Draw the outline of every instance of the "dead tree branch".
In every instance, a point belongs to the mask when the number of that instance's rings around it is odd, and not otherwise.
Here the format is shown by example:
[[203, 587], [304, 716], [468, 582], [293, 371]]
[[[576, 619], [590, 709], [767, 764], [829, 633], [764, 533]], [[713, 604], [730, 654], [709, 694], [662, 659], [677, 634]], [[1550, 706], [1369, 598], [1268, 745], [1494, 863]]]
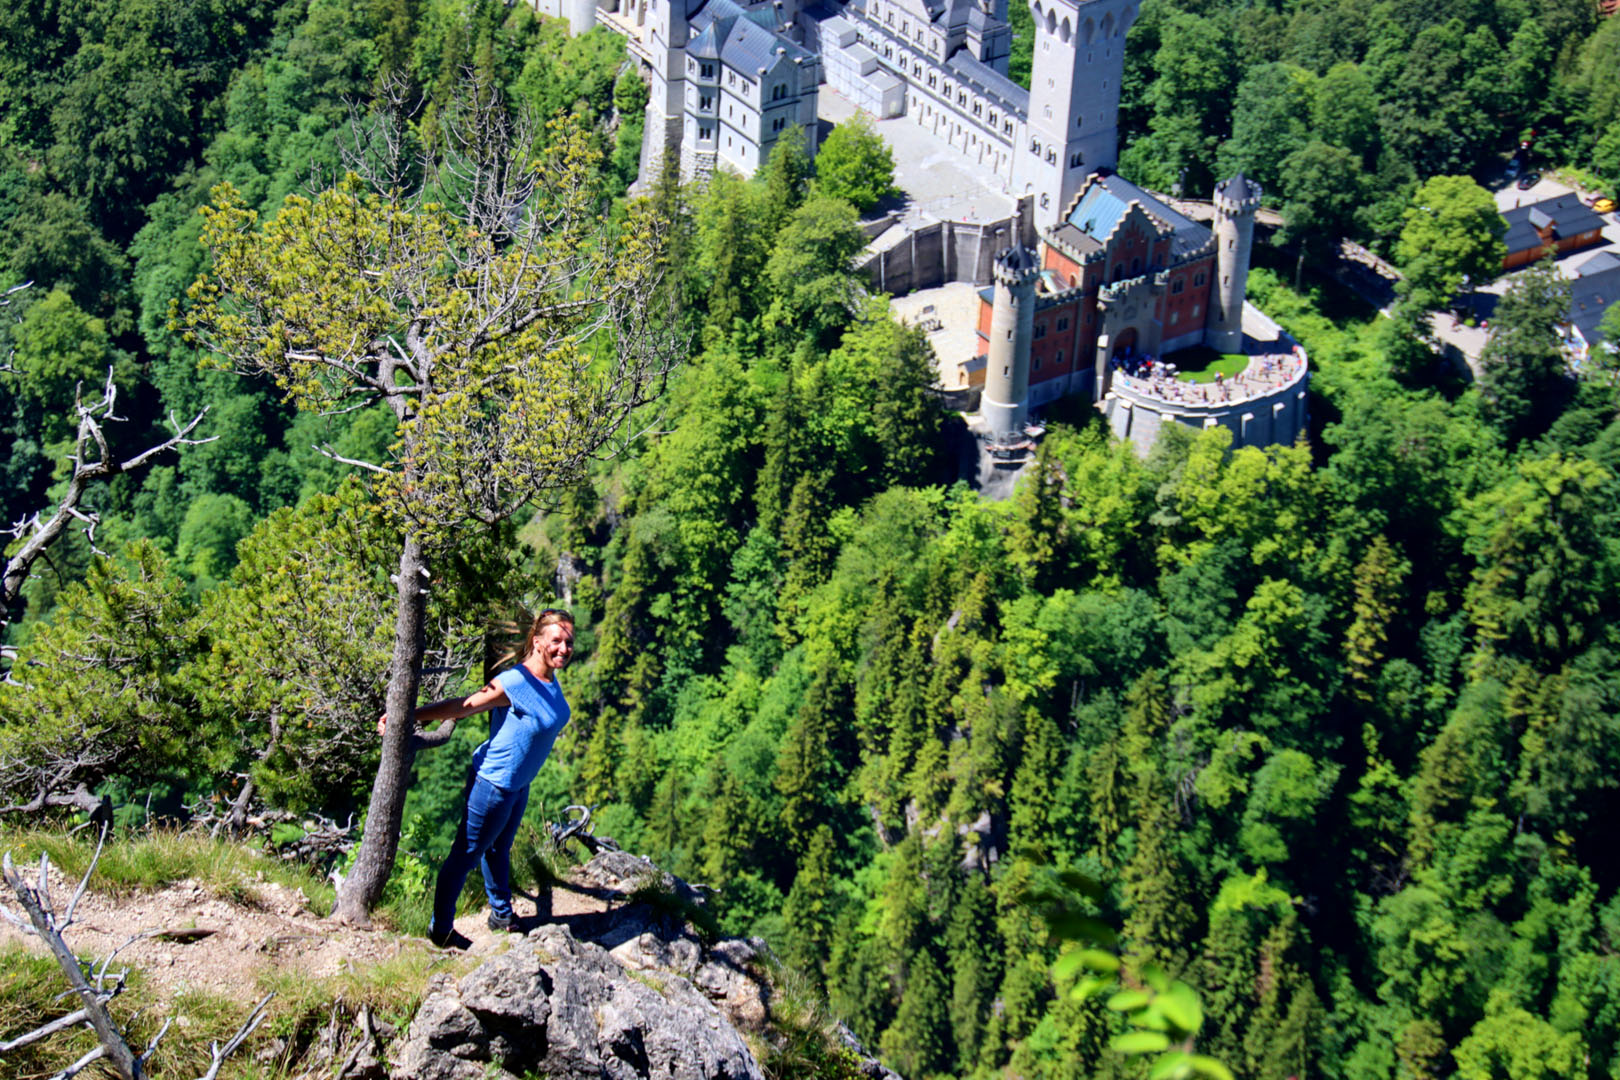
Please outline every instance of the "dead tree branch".
[[184, 445], [201, 445], [218, 437], [196, 438], [191, 437], [209, 410], [205, 408], [183, 425], [172, 414], [168, 419], [174, 435], [125, 459], [113, 453], [108, 443], [104, 425], [124, 419], [116, 414], [117, 390], [110, 367], [101, 398], [87, 403], [80, 392], [75, 404], [78, 420], [74, 446], [69, 459], [72, 467], [65, 492], [48, 518], [37, 512], [0, 531], [24, 543], [5, 563], [0, 582], [0, 633], [4, 632], [12, 609], [35, 564], [74, 522], [79, 522], [94, 548], [95, 530], [101, 521], [98, 513], [84, 503], [92, 485], [138, 468], [160, 454]]
[[[123, 1029], [112, 1016], [107, 1004], [124, 990], [126, 971], [111, 976], [112, 986], [108, 986], [108, 968], [117, 951], [153, 932], [136, 935], [95, 967], [87, 969], [66, 942], [63, 934], [73, 924], [74, 914], [104, 849], [110, 823], [104, 822], [95, 852], [65, 909], [58, 915], [49, 888], [50, 861], [42, 853], [36, 879], [31, 883], [15, 868], [9, 850], [0, 859], [0, 870], [27, 917], [26, 923], [13, 912], [0, 908], [7, 919], [39, 937], [55, 958], [70, 988], [68, 993], [81, 999], [81, 1008], [0, 1045], [0, 1053], [28, 1045], [84, 1023], [97, 1035], [98, 1046], [55, 1075], [52, 1080], [68, 1080], [95, 1062], [105, 1060], [122, 1080], [145, 1080], [149, 1060], [173, 1023], [167, 1019], [139, 1054], [132, 1049]], [[216, 1080], [220, 1065], [260, 1023], [272, 995], [267, 995], [255, 1008], [239, 1030], [222, 1048], [217, 1042], [212, 1047], [213, 1064], [201, 1080]]]

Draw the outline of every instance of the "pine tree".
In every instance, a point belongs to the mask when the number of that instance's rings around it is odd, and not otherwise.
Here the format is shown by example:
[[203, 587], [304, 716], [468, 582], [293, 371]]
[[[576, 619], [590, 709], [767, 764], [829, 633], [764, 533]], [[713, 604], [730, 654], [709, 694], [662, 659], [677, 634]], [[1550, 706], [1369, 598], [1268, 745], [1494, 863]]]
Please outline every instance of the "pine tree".
[[717, 775], [714, 782], [716, 794], [709, 802], [703, 834], [703, 855], [702, 868], [706, 879], [712, 882], [728, 882], [748, 868], [748, 856], [757, 826], [757, 816], [740, 781], [722, 761], [717, 764]]
[[939, 1072], [949, 1066], [950, 1033], [948, 1005], [951, 991], [930, 948], [925, 946], [917, 950], [909, 965], [894, 1022], [884, 1032], [880, 1042], [882, 1056], [906, 1076], [920, 1077]]
[[832, 748], [829, 735], [835, 696], [831, 684], [832, 676], [823, 671], [813, 681], [785, 736], [779, 753], [774, 785], [782, 799], [781, 818], [792, 853], [807, 852], [813, 833], [825, 818], [828, 804], [834, 796], [834, 764], [830, 759]]
[[1030, 709], [1026, 711], [1021, 758], [1013, 780], [1010, 798], [1010, 842], [1040, 861], [1050, 861], [1052, 857], [1053, 825], [1052, 818], [1061, 811], [1054, 803], [1054, 791], [1062, 770], [1062, 738], [1057, 724], [1045, 713]]
[[970, 874], [960, 890], [956, 904], [948, 914], [944, 935], [945, 950], [952, 981], [949, 1015], [950, 1028], [955, 1037], [956, 1055], [955, 1069], [959, 1075], [969, 1073], [979, 1059], [995, 993], [1001, 978], [1003, 954], [995, 929], [994, 908], [989, 890], [979, 874]]
[[830, 828], [822, 824], [815, 831], [783, 907], [782, 916], [785, 927], [784, 958], [790, 966], [804, 974], [818, 993], [824, 992], [824, 964], [830, 948], [841, 899], [834, 881], [834, 838]]
[[1132, 772], [1131, 809], [1135, 827], [1135, 846], [1121, 876], [1126, 912], [1123, 932], [1140, 964], [1155, 964], [1172, 973], [1184, 969], [1196, 914], [1187, 898], [1189, 870], [1178, 850], [1178, 816], [1173, 806], [1172, 789], [1161, 770], [1156, 752], [1158, 739], [1168, 727], [1169, 709], [1162, 684], [1154, 673], [1141, 676], [1128, 695], [1124, 749]]
[[1377, 534], [1354, 572], [1354, 591], [1353, 620], [1346, 633], [1344, 648], [1353, 696], [1364, 703], [1371, 700], [1371, 684], [1385, 655], [1383, 650], [1389, 634], [1389, 623], [1396, 613], [1396, 603], [1402, 592], [1402, 586], [1411, 568], [1409, 563], [1398, 556], [1384, 535]]
[[1063, 569], [1065, 543], [1062, 501], [1064, 479], [1060, 464], [1053, 459], [1052, 440], [1045, 440], [1040, 444], [1034, 464], [1019, 484], [1013, 500], [1013, 516], [1009, 528], [1009, 558], [1018, 568], [1027, 586], [1033, 591], [1043, 593], [1049, 592], [1053, 582]]

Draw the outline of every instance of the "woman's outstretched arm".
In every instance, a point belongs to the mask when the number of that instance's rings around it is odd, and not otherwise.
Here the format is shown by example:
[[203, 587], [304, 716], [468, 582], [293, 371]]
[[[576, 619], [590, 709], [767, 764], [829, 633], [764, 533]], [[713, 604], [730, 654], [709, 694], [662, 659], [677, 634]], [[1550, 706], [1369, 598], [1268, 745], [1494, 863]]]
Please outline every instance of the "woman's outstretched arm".
[[[448, 698], [417, 709], [415, 715], [416, 722], [419, 726], [445, 721], [449, 722], [448, 727], [441, 724], [442, 739], [424, 745], [435, 745], [447, 739], [455, 721], [470, 715], [510, 704], [506, 692], [493, 680], [480, 690], [463, 698]], [[387, 716], [385, 712], [378, 720], [378, 730], [381, 735], [386, 729]]]

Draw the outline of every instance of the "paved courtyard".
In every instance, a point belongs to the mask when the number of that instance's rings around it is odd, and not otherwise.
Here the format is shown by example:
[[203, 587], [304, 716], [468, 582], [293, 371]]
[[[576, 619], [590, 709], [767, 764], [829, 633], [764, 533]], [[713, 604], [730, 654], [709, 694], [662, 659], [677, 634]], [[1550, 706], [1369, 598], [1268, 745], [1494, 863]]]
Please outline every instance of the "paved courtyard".
[[925, 325], [931, 320], [937, 320], [941, 328], [928, 331], [928, 339], [935, 355], [938, 385], [947, 390], [961, 389], [965, 386], [960, 377], [960, 364], [977, 356], [981, 349], [976, 329], [979, 307], [978, 286], [963, 282], [950, 282], [938, 287], [921, 290], [891, 299], [891, 312], [897, 320], [909, 325]]
[[[895, 166], [895, 185], [908, 195], [903, 216], [967, 222], [992, 222], [1006, 218], [1015, 210], [1016, 201], [1004, 192], [1001, 179], [994, 172], [967, 159], [961, 153], [916, 124], [908, 115], [879, 121], [868, 115], [867, 119], [892, 149]], [[825, 83], [818, 90], [818, 116], [836, 125], [856, 115], [856, 106]]]

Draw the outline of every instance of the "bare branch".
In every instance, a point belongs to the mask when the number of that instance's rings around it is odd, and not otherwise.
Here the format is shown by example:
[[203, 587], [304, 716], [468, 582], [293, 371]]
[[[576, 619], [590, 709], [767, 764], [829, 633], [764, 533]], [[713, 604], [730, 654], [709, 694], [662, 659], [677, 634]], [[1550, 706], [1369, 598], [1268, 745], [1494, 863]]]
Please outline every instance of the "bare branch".
[[42, 1040], [61, 1031], [77, 1026], [88, 1019], [88, 1012], [83, 1008], [47, 1023], [33, 1030], [6, 1042], [0, 1042], [0, 1054], [4, 1054]]
[[39, 512], [14, 524], [9, 531], [17, 540], [27, 536], [21, 547], [5, 562], [0, 582], [0, 633], [9, 622], [10, 611], [35, 565], [74, 521], [81, 522], [95, 551], [94, 531], [100, 516], [82, 504], [92, 484], [137, 469], [157, 455], [184, 445], [201, 445], [218, 437], [192, 438], [192, 434], [209, 410], [205, 408], [183, 426], [170, 414], [173, 436], [122, 461], [111, 455], [103, 425], [123, 419], [115, 411], [117, 392], [110, 367], [101, 399], [86, 404], [80, 396], [75, 405], [79, 425], [69, 460], [73, 467], [65, 490], [52, 515], [43, 521]]
[[60, 928], [64, 929], [72, 923], [75, 910], [86, 889], [92, 873], [101, 856], [110, 827], [110, 820], [103, 820], [97, 846], [89, 865], [67, 907]]
[[324, 456], [334, 461], [380, 475], [389, 475], [390, 470], [372, 463], [339, 455], [328, 446], [312, 445], [312, 449]]
[[52, 1077], [52, 1080], [69, 1080], [89, 1065], [107, 1056], [108, 1052], [105, 1046], [98, 1046]]
[[49, 899], [43, 888], [48, 862], [42, 868], [39, 888], [30, 886], [15, 869], [8, 850], [0, 860], [0, 871], [23, 907], [39, 937], [46, 943], [73, 992], [82, 1000], [89, 1025], [95, 1030], [103, 1054], [85, 1058], [64, 1072], [68, 1076], [104, 1055], [122, 1080], [142, 1080], [141, 1064], [132, 1051], [101, 997], [87, 979], [78, 958], [65, 942], [49, 908]]
[[221, 1065], [263, 1021], [266, 1009], [275, 995], [271, 993], [261, 999], [235, 1034], [221, 1047], [217, 1042], [211, 1045], [212, 1062], [208, 1070], [199, 1080], [216, 1080]]

